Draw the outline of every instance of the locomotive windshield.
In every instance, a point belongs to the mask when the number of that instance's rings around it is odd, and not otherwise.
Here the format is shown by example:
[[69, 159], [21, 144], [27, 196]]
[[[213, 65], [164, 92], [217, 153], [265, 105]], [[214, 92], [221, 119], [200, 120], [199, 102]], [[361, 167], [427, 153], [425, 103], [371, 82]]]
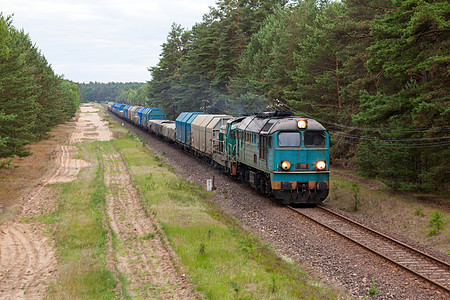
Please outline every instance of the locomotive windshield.
[[278, 145], [281, 147], [300, 147], [301, 143], [301, 134], [298, 132], [282, 132], [278, 134]]
[[325, 147], [326, 143], [326, 139], [325, 134], [324, 132], [305, 132], [304, 135], [304, 141], [305, 147]]

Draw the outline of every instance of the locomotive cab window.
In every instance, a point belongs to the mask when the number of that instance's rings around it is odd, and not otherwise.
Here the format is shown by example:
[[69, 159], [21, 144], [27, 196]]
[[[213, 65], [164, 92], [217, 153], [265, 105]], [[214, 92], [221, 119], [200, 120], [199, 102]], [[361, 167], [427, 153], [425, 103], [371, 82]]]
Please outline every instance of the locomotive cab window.
[[278, 134], [278, 145], [281, 147], [299, 147], [301, 144], [301, 136], [299, 132], [282, 132]]
[[305, 147], [325, 147], [326, 145], [326, 140], [325, 133], [323, 132], [305, 132], [304, 135], [304, 141]]

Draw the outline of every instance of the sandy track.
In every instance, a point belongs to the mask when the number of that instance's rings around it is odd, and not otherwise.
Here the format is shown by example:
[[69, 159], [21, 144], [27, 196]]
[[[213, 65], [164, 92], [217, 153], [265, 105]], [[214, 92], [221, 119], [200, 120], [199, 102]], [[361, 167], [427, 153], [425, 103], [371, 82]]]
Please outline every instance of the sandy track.
[[[49, 285], [56, 279], [57, 261], [57, 257], [54, 242], [45, 232], [48, 228], [44, 225], [30, 219], [41, 216], [53, 210], [57, 201], [54, 191], [51, 187], [47, 186], [49, 180], [45, 179], [36, 186], [24, 197], [20, 201], [19, 209], [16, 216], [12, 221], [0, 226], [0, 299], [39, 299], [45, 296]], [[57, 171], [51, 178], [57, 181], [59, 176]]]
[[100, 141], [108, 141], [112, 139], [112, 133], [109, 129], [106, 122], [102, 120], [98, 113], [99, 110], [88, 104], [89, 105], [83, 104], [80, 108], [79, 118], [78, 119], [75, 130], [71, 135], [69, 139], [69, 144], [74, 144], [79, 143], [85, 141], [91, 141], [95, 140]]
[[[58, 145], [56, 151], [58, 155], [56, 168], [24, 197], [18, 201], [18, 212], [13, 220], [0, 226], [0, 299], [39, 299], [46, 296], [49, 285], [56, 279], [57, 259], [54, 242], [45, 231], [49, 229], [39, 223], [31, 220], [31, 218], [38, 217], [50, 212], [54, 209], [57, 201], [54, 190], [48, 185], [59, 182], [67, 182], [75, 180], [81, 169], [89, 165], [86, 161], [72, 158], [78, 148], [74, 146]], [[69, 143], [72, 144], [88, 140], [109, 140], [113, 137], [105, 122], [101, 120], [96, 110], [91, 105], [83, 105], [80, 109], [75, 131], [69, 135]]]
[[90, 165], [89, 163], [83, 160], [79, 159], [73, 159], [72, 156], [76, 153], [77, 149], [75, 146], [66, 146], [62, 145], [60, 149], [60, 154], [58, 158], [58, 167], [55, 173], [50, 178], [46, 183], [47, 184], [59, 183], [70, 182], [76, 179], [77, 176], [81, 169]]
[[165, 237], [159, 234], [160, 228], [154, 217], [146, 215], [140, 202], [138, 193], [132, 184], [132, 180], [119, 153], [104, 156], [103, 161], [105, 168], [105, 183], [110, 190], [107, 199], [107, 212], [111, 228], [116, 234], [119, 244], [120, 251], [116, 255], [116, 265], [119, 271], [129, 279], [129, 286], [128, 290], [132, 297], [142, 298], [176, 299], [196, 299], [193, 289], [184, 277], [182, 269], [177, 260]]
[[[74, 158], [77, 148], [74, 144], [90, 141], [107, 141], [112, 139], [112, 133], [107, 125], [98, 114], [98, 110], [91, 105], [83, 104], [80, 109], [74, 131], [68, 137], [68, 145], [55, 145], [56, 167], [24, 197], [17, 201], [18, 211], [13, 220], [0, 226], [0, 299], [41, 299], [47, 295], [48, 287], [57, 279], [57, 258], [54, 242], [47, 226], [32, 220], [54, 210], [57, 204], [57, 196], [51, 184], [69, 182], [75, 179], [82, 168], [89, 166], [88, 162]], [[108, 253], [108, 266], [115, 275], [118, 271], [127, 277], [128, 291], [133, 297], [140, 298], [177, 299], [195, 299], [199, 298], [185, 278], [183, 269], [165, 237], [160, 231], [159, 225], [153, 217], [145, 214], [137, 192], [120, 154], [116, 151], [115, 155], [103, 156], [103, 166], [105, 170], [105, 182], [110, 191], [107, 197], [105, 227], [110, 228], [115, 234], [109, 233], [110, 238], [117, 237], [117, 246], [115, 250], [110, 239]]]
[[42, 298], [46, 294], [48, 283], [54, 280], [56, 268], [56, 256], [52, 240], [43, 235], [44, 228], [35, 224], [23, 224], [15, 222], [1, 229], [0, 246], [0, 299], [33, 299]]

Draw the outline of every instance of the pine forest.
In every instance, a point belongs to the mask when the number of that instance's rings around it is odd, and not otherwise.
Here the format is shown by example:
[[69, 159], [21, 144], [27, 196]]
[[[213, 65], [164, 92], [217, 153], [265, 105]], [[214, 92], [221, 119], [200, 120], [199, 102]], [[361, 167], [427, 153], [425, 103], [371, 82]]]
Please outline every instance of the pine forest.
[[0, 168], [9, 166], [14, 156], [24, 157], [30, 154], [24, 146], [47, 137], [50, 130], [54, 125], [65, 122], [75, 115], [80, 99], [80, 90], [76, 83], [64, 79], [60, 76], [56, 75], [42, 53], [34, 44], [27, 33], [12, 26], [12, 17], [0, 15], [0, 158], [4, 158], [0, 162]]
[[147, 90], [147, 98], [139, 97], [130, 98], [130, 103], [137, 103], [162, 108], [171, 119], [183, 111], [206, 111], [210, 113], [249, 114], [264, 110], [289, 110], [298, 115], [318, 119], [332, 134], [332, 164], [356, 168], [365, 175], [382, 179], [393, 189], [449, 192], [450, 163], [449, 50], [449, 28], [450, 5], [448, 1], [400, 0], [291, 1], [261, 0], [221, 0], [189, 31], [174, 23], [162, 48], [158, 65], [150, 68], [151, 80], [135, 93]]
[[297, 115], [316, 119], [326, 127], [332, 136], [331, 164], [357, 170], [364, 175], [382, 180], [392, 188], [401, 190], [449, 193], [450, 189], [450, 148], [449, 67], [450, 3], [444, 0], [348, 0], [338, 1], [316, 0], [293, 1], [281, 0], [217, 0], [214, 7], [189, 30], [174, 22], [162, 46], [158, 65], [148, 67], [150, 80], [146, 83], [103, 83], [75, 84], [54, 74], [49, 64], [25, 32], [13, 28], [10, 17], [0, 16], [0, 158], [26, 155], [25, 145], [45, 136], [52, 126], [69, 119], [75, 113], [81, 93], [81, 101], [110, 101], [161, 108], [171, 120], [183, 111], [204, 111], [210, 113], [227, 113], [235, 116], [270, 110], [288, 110]]

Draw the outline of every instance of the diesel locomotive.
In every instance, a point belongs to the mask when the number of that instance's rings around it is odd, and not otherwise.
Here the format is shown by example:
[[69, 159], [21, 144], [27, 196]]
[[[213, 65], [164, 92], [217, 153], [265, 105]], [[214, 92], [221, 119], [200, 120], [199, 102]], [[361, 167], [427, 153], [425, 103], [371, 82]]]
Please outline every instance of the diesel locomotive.
[[[250, 116], [234, 117], [227, 115], [215, 115], [196, 112], [182, 112], [175, 121], [166, 120], [163, 112], [155, 108], [132, 107], [117, 103], [108, 103], [108, 109], [120, 117], [170, 142], [175, 143], [183, 149], [209, 162], [228, 174], [245, 182], [262, 192], [273, 196], [284, 204], [320, 204], [329, 194], [329, 153], [330, 141], [328, 132], [321, 124], [313, 119], [294, 116], [288, 112], [264, 112]], [[139, 119], [139, 112], [144, 115]]]

